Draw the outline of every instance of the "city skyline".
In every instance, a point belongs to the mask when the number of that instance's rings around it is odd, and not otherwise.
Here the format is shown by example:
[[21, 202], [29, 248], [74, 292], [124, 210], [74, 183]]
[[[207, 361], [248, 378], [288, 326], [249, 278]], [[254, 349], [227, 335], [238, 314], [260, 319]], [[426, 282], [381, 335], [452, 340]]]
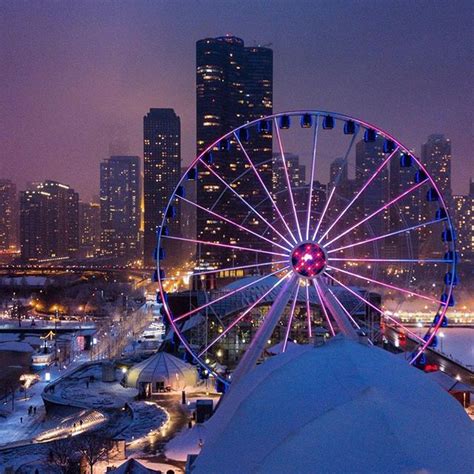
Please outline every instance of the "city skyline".
[[[63, 7], [51, 4], [38, 8], [34, 4], [6, 5], [3, 18], [8, 24], [9, 35], [5, 34], [6, 58], [4, 113], [9, 117], [2, 133], [1, 175], [23, 189], [26, 181], [52, 179], [70, 184], [87, 200], [98, 192], [98, 163], [108, 156], [109, 146], [120, 144], [123, 154], [142, 155], [141, 117], [151, 107], [173, 107], [182, 120], [182, 163], [187, 164], [195, 155], [195, 72], [195, 41], [229, 32], [245, 39], [248, 44], [271, 43], [274, 54], [274, 111], [301, 107], [329, 109], [362, 116], [392, 132], [419, 155], [421, 145], [430, 134], [443, 133], [453, 143], [453, 193], [466, 195], [471, 167], [469, 125], [472, 121], [471, 69], [469, 65], [469, 44], [462, 40], [468, 33], [468, 16], [462, 13], [473, 7], [466, 2], [453, 2], [448, 5], [418, 3], [409, 9], [402, 3], [387, 7], [366, 2], [367, 9], [337, 3], [319, 10], [302, 1], [299, 8], [284, 14], [293, 20], [294, 28], [281, 34], [279, 15], [284, 5], [276, 1], [271, 9], [252, 4], [256, 19], [248, 24], [243, 21], [250, 4], [244, 3], [241, 9], [212, 10], [210, 2], [202, 2], [197, 15], [204, 20], [194, 27], [195, 9], [179, 2], [174, 9], [182, 13], [179, 25], [165, 20], [176, 13], [166, 6], [123, 5], [119, 8], [79, 4], [72, 7], [69, 19], [54, 22], [63, 12]], [[27, 8], [35, 19], [26, 32], [23, 27], [23, 11]], [[85, 50], [82, 37], [92, 37], [99, 46], [96, 51]], [[388, 68], [379, 69], [377, 60], [382, 53]], [[315, 41], [312, 36], [329, 37], [327, 42]], [[350, 37], [356, 37], [360, 46], [356, 48], [351, 44]], [[267, 27], [263, 36], [259, 27], [260, 19]], [[216, 23], [215, 18], [221, 13], [222, 22]], [[158, 31], [153, 22], [163, 26]], [[422, 9], [424, 15], [412, 13]], [[40, 34], [41, 42], [33, 41]]]

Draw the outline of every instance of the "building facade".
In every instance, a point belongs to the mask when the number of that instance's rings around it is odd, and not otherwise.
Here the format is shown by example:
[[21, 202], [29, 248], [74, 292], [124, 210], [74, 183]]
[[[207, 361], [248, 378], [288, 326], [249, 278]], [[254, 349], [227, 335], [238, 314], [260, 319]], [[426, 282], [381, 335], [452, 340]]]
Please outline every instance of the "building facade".
[[[273, 95], [273, 51], [265, 47], [246, 47], [242, 39], [231, 36], [201, 39], [196, 45], [196, 73], [197, 153], [199, 154], [221, 136], [239, 126], [272, 113]], [[213, 165], [225, 182], [232, 185], [236, 192], [252, 206], [257, 206], [260, 213], [271, 222], [273, 214], [271, 203], [265, 200], [264, 191], [258, 186], [242, 150], [233, 136], [227, 148], [216, 146], [213, 152]], [[254, 214], [207, 169], [200, 167], [197, 188], [198, 204], [207, 209], [212, 207], [221, 214], [238, 222], [244, 223], [256, 232], [264, 232], [263, 227]], [[197, 239], [203, 241], [239, 245], [264, 250], [271, 249], [271, 245], [247, 233], [236, 231], [229, 223], [210, 215], [204, 211], [197, 210]], [[251, 128], [243, 144], [270, 192], [272, 188], [272, 124], [267, 130], [257, 132], [255, 127]], [[233, 250], [209, 245], [198, 249], [200, 266], [204, 268], [230, 267], [230, 263], [254, 263], [268, 260], [268, 255], [255, 253], [246, 255], [241, 251], [238, 256]]]
[[134, 262], [141, 258], [140, 233], [140, 160], [138, 156], [113, 156], [100, 163], [100, 196], [101, 254], [126, 264]]
[[22, 259], [34, 261], [46, 259], [53, 259], [75, 257], [79, 249], [79, 195], [69, 186], [53, 181], [48, 180], [37, 184], [34, 188], [20, 193], [20, 243]]
[[[180, 118], [173, 109], [157, 108], [152, 108], [144, 118], [143, 122], [144, 132], [144, 261], [146, 266], [154, 266], [153, 254], [157, 244], [157, 228], [161, 225], [165, 208], [180, 178], [181, 164], [181, 131]], [[171, 235], [180, 235], [180, 202], [175, 202], [175, 216], [169, 220], [168, 224]], [[176, 245], [163, 242], [163, 247], [167, 254], [167, 261], [170, 265], [169, 269], [177, 262], [173, 262], [173, 254], [176, 254]]]
[[17, 248], [18, 242], [18, 204], [16, 186], [12, 181], [5, 179], [0, 179], [0, 250], [13, 250]]
[[79, 225], [80, 247], [80, 253], [81, 257], [89, 258], [94, 257], [100, 254], [100, 241], [101, 229], [100, 204], [92, 202], [79, 202]]

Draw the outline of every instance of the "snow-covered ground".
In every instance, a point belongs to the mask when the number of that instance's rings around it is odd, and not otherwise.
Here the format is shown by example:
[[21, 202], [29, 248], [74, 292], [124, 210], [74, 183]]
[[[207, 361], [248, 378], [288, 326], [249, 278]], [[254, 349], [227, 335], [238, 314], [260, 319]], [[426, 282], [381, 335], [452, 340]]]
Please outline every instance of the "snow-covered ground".
[[129, 403], [130, 408], [133, 414], [133, 421], [125, 430], [120, 433], [118, 437], [134, 444], [144, 441], [147, 435], [151, 435], [165, 426], [169, 421], [169, 415], [167, 411], [154, 402], [148, 401], [138, 401]]
[[131, 402], [138, 393], [137, 389], [131, 388], [127, 388], [120, 385], [120, 379], [122, 375], [121, 371], [116, 370], [116, 381], [112, 382], [102, 382], [102, 368], [99, 362], [96, 364], [87, 366], [74, 372], [71, 376], [63, 378], [55, 385], [53, 396], [57, 399], [70, 404], [82, 407], [101, 409], [116, 408], [122, 408], [126, 403]]

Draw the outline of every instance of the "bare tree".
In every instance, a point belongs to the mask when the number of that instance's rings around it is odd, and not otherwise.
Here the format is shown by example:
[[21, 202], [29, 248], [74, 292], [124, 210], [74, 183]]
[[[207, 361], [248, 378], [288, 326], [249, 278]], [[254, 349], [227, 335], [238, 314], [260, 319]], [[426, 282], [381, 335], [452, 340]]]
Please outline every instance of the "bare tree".
[[99, 461], [106, 457], [111, 446], [111, 444], [109, 440], [97, 434], [85, 434], [78, 439], [76, 445], [77, 450], [82, 454], [90, 468], [90, 474], [93, 474], [93, 466]]
[[55, 466], [64, 474], [70, 474], [78, 470], [74, 468], [78, 465], [74, 461], [73, 457], [77, 448], [70, 438], [66, 438], [64, 439], [60, 439], [53, 441], [49, 444], [49, 452], [48, 459], [49, 463]]

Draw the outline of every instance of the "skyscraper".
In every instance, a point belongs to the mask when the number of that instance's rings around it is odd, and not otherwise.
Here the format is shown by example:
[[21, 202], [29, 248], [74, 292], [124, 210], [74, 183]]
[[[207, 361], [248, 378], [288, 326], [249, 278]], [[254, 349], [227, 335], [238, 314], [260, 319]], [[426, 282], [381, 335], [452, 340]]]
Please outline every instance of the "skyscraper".
[[[180, 178], [181, 164], [181, 137], [180, 118], [173, 109], [159, 108], [152, 108], [144, 118], [144, 251], [145, 266], [154, 266], [153, 254], [157, 244], [156, 237], [157, 228], [161, 225], [164, 211], [170, 197]], [[175, 217], [168, 222], [170, 233], [176, 236], [180, 234], [180, 205], [178, 201], [175, 208]], [[173, 250], [176, 246], [164, 241], [162, 246], [167, 253], [167, 262], [169, 266], [177, 263], [173, 261]]]
[[18, 241], [17, 237], [18, 229], [18, 205], [16, 191], [16, 186], [12, 181], [5, 179], [0, 179], [0, 250], [8, 250], [16, 248]]
[[101, 233], [101, 253], [124, 263], [129, 263], [140, 258], [140, 169], [139, 156], [113, 156], [100, 163], [100, 199]]
[[101, 221], [100, 220], [100, 205], [93, 202], [79, 202], [79, 224], [80, 248], [81, 256], [89, 258], [98, 255], [100, 248]]
[[37, 184], [33, 189], [20, 192], [20, 231], [21, 255], [24, 260], [35, 260], [70, 257], [76, 256], [79, 246], [79, 213], [78, 209], [79, 195], [69, 186], [53, 181], [48, 180]]
[[451, 182], [451, 161], [452, 157], [451, 152], [451, 141], [442, 134], [433, 134], [428, 137], [427, 142], [422, 145], [421, 152], [421, 159], [423, 164], [427, 167], [428, 171], [435, 181], [439, 186], [441, 191], [446, 198], [447, 202], [449, 203], [452, 193]]
[[[377, 136], [376, 140], [372, 142], [359, 141], [356, 145], [356, 188], [361, 189], [384, 159], [383, 145], [384, 141], [383, 137]], [[389, 198], [389, 171], [388, 167], [384, 167], [356, 202], [354, 209], [357, 213], [357, 221], [369, 215], [380, 209], [383, 204], [388, 202]], [[357, 229], [357, 231], [361, 237], [365, 237], [381, 235], [387, 232], [388, 226], [388, 212], [384, 211], [379, 213]], [[385, 243], [381, 241], [381, 247]]]
[[457, 250], [459, 253], [463, 262], [474, 262], [474, 183], [471, 178], [470, 185], [470, 191], [469, 195], [457, 195], [453, 196], [453, 201], [454, 213], [453, 217], [457, 235]]
[[[231, 36], [201, 39], [196, 46], [197, 130], [197, 153], [201, 152], [216, 139], [240, 125], [272, 113], [273, 91], [273, 51], [265, 47], [245, 47], [243, 39]], [[264, 198], [263, 192], [256, 191], [255, 178], [251, 173], [243, 174], [249, 167], [238, 143], [233, 139], [231, 149], [215, 149], [213, 161], [224, 181], [229, 184], [235, 181], [234, 186], [237, 193], [253, 206], [259, 205], [260, 212], [271, 220], [271, 207], [269, 202], [258, 205]], [[197, 210], [197, 236], [199, 240], [226, 243], [240, 244], [254, 248], [267, 249], [272, 246], [247, 233], [237, 233], [224, 221], [220, 221], [203, 211]], [[271, 128], [259, 134], [252, 130], [244, 146], [270, 191], [272, 183], [272, 135]], [[198, 205], [209, 209], [223, 193], [225, 186], [207, 171], [200, 168], [200, 177], [197, 188]], [[238, 199], [227, 191], [221, 198], [219, 210], [224, 216], [232, 216], [234, 221], [245, 222], [256, 231], [258, 223], [254, 215], [250, 216]], [[215, 247], [207, 246], [200, 261], [203, 266], [229, 266], [228, 262], [235, 261], [234, 251]], [[239, 263], [246, 263], [244, 255], [240, 255]], [[255, 263], [255, 255], [247, 257]]]

